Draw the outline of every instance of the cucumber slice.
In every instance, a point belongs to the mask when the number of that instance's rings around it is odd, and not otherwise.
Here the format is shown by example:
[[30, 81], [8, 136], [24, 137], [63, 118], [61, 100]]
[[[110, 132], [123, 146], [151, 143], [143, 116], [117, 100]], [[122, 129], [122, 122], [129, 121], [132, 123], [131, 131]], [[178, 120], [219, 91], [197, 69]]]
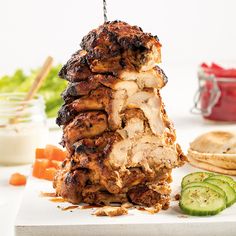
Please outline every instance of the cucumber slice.
[[186, 213], [191, 215], [198, 216], [204, 216], [213, 215], [217, 214], [226, 208], [226, 201], [224, 197], [219, 193], [208, 187], [202, 186], [194, 186], [192, 187], [187, 187], [182, 191], [181, 195], [181, 199], [179, 203], [180, 208]]
[[182, 180], [181, 185], [182, 188], [186, 185], [192, 182], [200, 182], [207, 178], [209, 178], [209, 177], [214, 175], [214, 174], [207, 172], [195, 172], [190, 174], [189, 174], [185, 176]]
[[205, 180], [207, 182], [211, 184], [213, 184], [219, 187], [225, 192], [226, 196], [226, 206], [228, 207], [234, 203], [235, 203], [236, 199], [236, 195], [234, 189], [226, 182], [222, 180], [218, 179], [209, 178]]
[[222, 195], [226, 200], [226, 195], [224, 191], [222, 189], [215, 185], [207, 182], [193, 182], [188, 184], [187, 184], [182, 191], [186, 188], [191, 187], [199, 186], [200, 187], [206, 187], [210, 188], [215, 191]]
[[235, 191], [236, 193], [236, 183], [233, 178], [229, 177], [230, 176], [220, 175], [213, 175], [215, 176], [211, 176], [210, 178], [223, 180], [224, 181], [228, 183]]

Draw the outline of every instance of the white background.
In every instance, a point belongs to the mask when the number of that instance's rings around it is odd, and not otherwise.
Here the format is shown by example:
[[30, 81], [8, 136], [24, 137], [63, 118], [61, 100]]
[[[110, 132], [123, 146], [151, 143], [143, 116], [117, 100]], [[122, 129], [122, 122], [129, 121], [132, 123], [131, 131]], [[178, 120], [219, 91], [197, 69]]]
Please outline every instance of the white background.
[[[162, 49], [163, 67], [169, 79], [169, 84], [162, 92], [169, 113], [178, 112], [180, 108], [186, 112], [190, 109], [194, 92], [197, 88], [197, 80], [196, 76], [197, 66], [203, 61], [216, 61], [220, 60], [235, 61], [236, 55], [236, 1], [232, 0], [144, 0], [107, 0], [109, 20], [120, 19], [140, 26], [146, 31], [158, 35], [163, 46]], [[0, 0], [0, 74], [11, 73], [17, 68], [23, 68], [27, 70], [41, 65], [47, 55], [53, 56], [56, 62], [64, 63], [78, 48], [82, 37], [90, 30], [103, 22], [102, 0]]]
[[[232, 0], [137, 0], [107, 0], [108, 8], [108, 16], [109, 20], [120, 19], [140, 26], [146, 31], [151, 32], [159, 37], [163, 45], [163, 63], [174, 65], [192, 65], [196, 66], [200, 61], [208, 59], [212, 60], [221, 59], [231, 60], [236, 58], [236, 1]], [[103, 22], [102, 7], [102, 0], [0, 0], [0, 74], [11, 71], [18, 67], [30, 68], [40, 65], [46, 56], [50, 54], [54, 57], [57, 62], [65, 62], [73, 52], [79, 48], [79, 44], [83, 35]]]

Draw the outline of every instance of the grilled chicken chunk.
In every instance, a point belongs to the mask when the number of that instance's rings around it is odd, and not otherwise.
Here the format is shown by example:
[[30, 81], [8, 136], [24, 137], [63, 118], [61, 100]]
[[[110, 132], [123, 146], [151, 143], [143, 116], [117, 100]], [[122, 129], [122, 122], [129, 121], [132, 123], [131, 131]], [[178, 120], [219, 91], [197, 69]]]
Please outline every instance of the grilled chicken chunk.
[[[77, 51], [60, 71], [60, 76], [69, 81], [67, 89], [63, 92], [62, 96], [65, 102], [58, 113], [57, 124], [63, 128], [63, 136], [62, 143], [69, 153], [61, 168], [57, 173], [54, 180], [54, 187], [58, 195], [75, 204], [82, 202], [90, 204], [109, 205], [113, 203], [125, 204], [126, 202], [154, 208], [154, 212], [168, 208], [170, 200], [170, 188], [169, 184], [172, 180], [171, 173], [173, 168], [181, 166], [185, 163], [186, 158], [176, 140], [176, 135], [172, 124], [167, 115], [159, 90], [167, 84], [167, 77], [157, 65], [161, 60], [160, 44], [158, 38], [142, 31], [138, 26], [131, 26], [124, 22], [116, 21], [103, 23], [104, 24], [88, 33], [83, 39], [81, 45], [81, 50]], [[119, 214], [110, 209], [97, 213], [104, 215]]]
[[[150, 206], [150, 201], [156, 201], [156, 204], [160, 199], [159, 197], [161, 193], [167, 197], [171, 188], [167, 185], [170, 181], [170, 170], [166, 169], [160, 169], [158, 173], [154, 175], [144, 171], [140, 168], [130, 168], [118, 174], [117, 170], [111, 169], [107, 166], [105, 161], [99, 164], [98, 158], [91, 161], [94, 166], [93, 170], [82, 167], [77, 162], [75, 167], [71, 169], [69, 161], [66, 167], [58, 172], [54, 180], [54, 186], [58, 195], [62, 196], [67, 200], [75, 204], [79, 203], [82, 201], [91, 204], [97, 204], [108, 205], [111, 203], [124, 203], [128, 201], [128, 198], [133, 198], [132, 202], [136, 204], [139, 203], [132, 196], [132, 192], [140, 188], [144, 188], [146, 193], [146, 199], [138, 194], [136, 199], [139, 198], [139, 202], [141, 205]], [[148, 195], [157, 195], [158, 192], [158, 198], [154, 199], [148, 198]]]
[[72, 146], [77, 140], [88, 137], [92, 137], [100, 134], [104, 132], [108, 127], [106, 114], [102, 113], [104, 112], [90, 111], [92, 112], [85, 112], [81, 113], [77, 116], [75, 118], [72, 122], [65, 126], [63, 130], [63, 137], [64, 141], [68, 146]]
[[82, 80], [86, 80], [87, 78], [93, 74], [87, 62], [87, 52], [84, 50], [80, 50], [73, 54], [70, 60], [64, 65], [59, 73], [59, 76], [62, 78], [72, 82], [77, 82]]
[[156, 207], [155, 206], [160, 204], [163, 209], [169, 204], [170, 196], [169, 198], [170, 191], [171, 193], [169, 185], [166, 183], [165, 183], [158, 186], [157, 187], [158, 189], [162, 189], [163, 190], [156, 191], [153, 189], [152, 189], [145, 185], [135, 186], [136, 187], [130, 189], [128, 193], [129, 198], [130, 198], [132, 203], [139, 205], [142, 205], [150, 207], [152, 206]]
[[92, 71], [98, 73], [111, 72], [121, 70], [125, 68], [129, 68], [134, 70], [143, 71], [148, 70], [152, 68], [161, 61], [161, 56], [160, 51], [161, 45], [157, 37], [155, 37], [150, 34], [144, 33], [140, 27], [135, 26], [131, 26], [124, 22], [118, 21], [114, 21], [105, 23], [97, 29], [93, 30], [87, 35], [82, 39], [81, 47], [88, 52], [88, 60]]

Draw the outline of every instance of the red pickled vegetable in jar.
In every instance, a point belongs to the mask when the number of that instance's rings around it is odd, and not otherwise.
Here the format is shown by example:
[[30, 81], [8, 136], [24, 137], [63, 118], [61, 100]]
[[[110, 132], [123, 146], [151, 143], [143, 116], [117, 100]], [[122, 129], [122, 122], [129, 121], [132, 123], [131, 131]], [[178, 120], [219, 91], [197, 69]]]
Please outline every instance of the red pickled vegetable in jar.
[[[198, 96], [196, 96], [197, 100], [195, 103], [195, 109], [201, 112], [204, 118], [216, 121], [223, 121], [236, 122], [236, 69], [230, 68], [231, 69], [226, 69], [214, 63], [209, 66], [204, 62], [200, 67], [198, 72], [199, 84]], [[198, 109], [198, 104], [200, 106]]]

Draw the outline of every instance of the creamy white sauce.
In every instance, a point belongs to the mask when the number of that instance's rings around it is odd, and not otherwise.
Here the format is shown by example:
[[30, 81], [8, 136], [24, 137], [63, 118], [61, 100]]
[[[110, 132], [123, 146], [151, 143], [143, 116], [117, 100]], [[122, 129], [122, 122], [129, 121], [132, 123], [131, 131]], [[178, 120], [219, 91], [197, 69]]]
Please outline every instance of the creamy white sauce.
[[35, 149], [38, 147], [43, 147], [46, 145], [48, 138], [48, 129], [46, 125], [34, 123], [31, 124], [27, 123], [18, 123], [14, 124], [8, 125], [0, 129], [0, 164], [7, 165], [13, 165], [22, 164], [33, 163], [35, 156]]

